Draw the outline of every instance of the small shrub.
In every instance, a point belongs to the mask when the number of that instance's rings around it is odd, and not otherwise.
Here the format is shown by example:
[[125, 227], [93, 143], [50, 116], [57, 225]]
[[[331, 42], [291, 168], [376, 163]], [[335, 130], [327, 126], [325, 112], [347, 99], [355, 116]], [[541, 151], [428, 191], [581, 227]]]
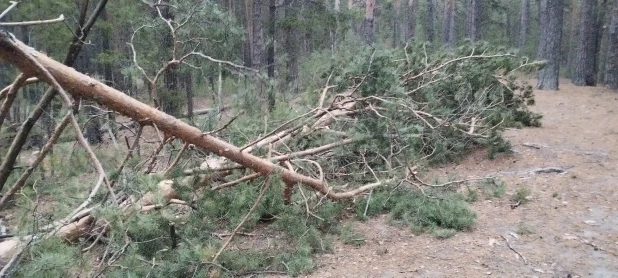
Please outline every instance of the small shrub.
[[432, 232], [432, 234], [438, 238], [442, 239], [446, 239], [451, 237], [455, 235], [457, 232], [456, 230], [452, 229], [445, 229], [437, 228], [439, 229], [434, 229]]
[[356, 231], [353, 226], [349, 223], [346, 223], [338, 229], [338, 233], [341, 240], [346, 244], [358, 246], [362, 245], [365, 243], [365, 239], [363, 235]]
[[493, 179], [486, 179], [482, 181], [481, 181], [479, 185], [479, 186], [481, 190], [484, 194], [485, 198], [490, 199], [497, 198], [501, 198], [505, 195], [506, 191], [506, 186], [504, 182], [499, 180]]
[[523, 223], [519, 223], [517, 229], [517, 233], [520, 235], [526, 235], [533, 234], [535, 233], [533, 229], [530, 225]]
[[511, 200], [516, 203], [523, 204], [529, 202], [530, 198], [531, 192], [530, 188], [526, 187], [520, 187], [520, 189], [519, 187], [513, 196], [512, 196]]

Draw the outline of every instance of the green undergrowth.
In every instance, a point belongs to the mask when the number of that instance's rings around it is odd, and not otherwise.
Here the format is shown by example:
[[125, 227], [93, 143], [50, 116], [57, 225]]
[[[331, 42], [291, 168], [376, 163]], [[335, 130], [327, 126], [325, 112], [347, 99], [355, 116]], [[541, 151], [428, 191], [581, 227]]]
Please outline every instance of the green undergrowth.
[[[290, 205], [284, 204], [281, 195], [283, 184], [273, 177], [272, 184], [259, 205], [244, 224], [240, 232], [214, 264], [212, 259], [229, 232], [237, 226], [256, 200], [264, 180], [259, 180], [216, 192], [208, 191], [193, 204], [194, 209], [172, 206], [146, 214], [142, 213], [123, 214], [117, 207], [107, 206], [100, 207], [92, 214], [99, 219], [106, 219], [113, 229], [101, 240], [106, 244], [96, 244], [94, 248], [86, 252], [80, 250], [92, 244], [92, 238], [73, 245], [54, 240], [45, 240], [27, 250], [13, 277], [61, 277], [90, 274], [101, 270], [106, 277], [207, 277], [215, 269], [223, 277], [234, 277], [247, 274], [258, 274], [265, 271], [286, 273], [295, 276], [310, 272], [316, 267], [315, 255], [332, 252], [333, 241], [339, 240], [344, 243], [356, 246], [365, 244], [365, 236], [354, 227], [354, 219], [363, 220], [379, 215], [387, 214], [393, 225], [409, 227], [412, 233], [429, 233], [439, 238], [447, 238], [459, 231], [467, 231], [473, 226], [476, 215], [468, 206], [465, 196], [449, 189], [421, 191], [403, 186], [375, 188], [370, 195], [362, 195], [353, 200], [336, 202], [319, 198], [305, 189], [297, 188]], [[106, 249], [108, 261], [111, 256], [117, 256], [109, 266], [98, 267], [87, 260], [104, 254]], [[180, 191], [181, 198], [186, 199], [192, 194], [191, 190]], [[145, 185], [156, 183], [144, 178], [140, 178]], [[175, 237], [170, 232], [171, 226], [175, 231]], [[173, 237], [177, 243], [173, 249]]]

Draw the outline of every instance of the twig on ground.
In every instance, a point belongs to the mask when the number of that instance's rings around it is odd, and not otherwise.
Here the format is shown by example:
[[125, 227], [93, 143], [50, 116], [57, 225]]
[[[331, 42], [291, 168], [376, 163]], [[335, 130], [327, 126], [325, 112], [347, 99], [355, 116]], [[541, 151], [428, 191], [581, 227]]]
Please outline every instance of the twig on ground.
[[531, 148], [538, 149], [547, 148], [548, 146], [542, 144], [529, 142], [525, 142], [521, 145]]
[[558, 167], [546, 167], [544, 168], [540, 168], [531, 170], [530, 173], [533, 174], [554, 173], [562, 174], [566, 173], [566, 170], [562, 168]]
[[505, 240], [505, 241], [509, 249], [510, 249], [514, 252], [520, 257], [522, 258], [525, 264], [527, 264], [527, 260], [521, 253], [516, 250], [511, 246], [509, 241], [508, 238], [503, 235], [500, 236]]

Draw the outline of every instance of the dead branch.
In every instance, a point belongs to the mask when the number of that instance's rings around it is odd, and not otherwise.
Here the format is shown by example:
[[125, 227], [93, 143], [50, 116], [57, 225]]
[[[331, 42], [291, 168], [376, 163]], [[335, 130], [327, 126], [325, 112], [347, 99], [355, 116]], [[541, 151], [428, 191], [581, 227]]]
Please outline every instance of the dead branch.
[[513, 248], [510, 244], [509, 240], [503, 235], [500, 236], [505, 240], [505, 241], [509, 249], [510, 249], [518, 255], [518, 256], [522, 258], [525, 264], [527, 264], [527, 259], [519, 252]]
[[218, 252], [215, 255], [212, 260], [213, 263], [216, 263], [218, 258], [225, 249], [233, 239], [235, 235], [257, 207], [260, 203], [265, 194], [271, 186], [271, 178], [269, 175], [266, 179], [265, 184], [258, 197], [253, 205], [245, 216], [232, 232], [231, 234], [220, 248]]
[[233, 181], [232, 181], [218, 185], [212, 188], [212, 190], [218, 190], [230, 187], [238, 184], [244, 182], [253, 180], [263, 175], [260, 173], [254, 173], [249, 175], [248, 175]]
[[24, 186], [26, 181], [51, 150], [56, 143], [62, 132], [70, 122], [69, 115], [68, 113], [63, 119], [57, 126], [52, 134], [52, 137], [48, 140], [39, 153], [36, 158], [26, 170], [22, 174], [18, 179], [0, 199], [0, 209], [4, 208], [7, 204], [9, 199], [19, 190]]
[[[12, 87], [12, 85], [8, 85], [7, 87], [3, 88], [0, 92], [0, 101], [2, 101], [7, 95], [9, 91]], [[38, 78], [34, 77], [30, 77], [21, 85], [24, 86], [36, 83], [40, 81]]]
[[[132, 156], [136, 148], [139, 144], [139, 140], [140, 140], [143, 129], [143, 125], [140, 125], [137, 131], [135, 140], [134, 140], [133, 144], [129, 147], [127, 155], [125, 157], [118, 168], [117, 172], [119, 176], [120, 175], [124, 169], [125, 166], [128, 161]], [[118, 179], [117, 177], [116, 179], [112, 180], [111, 184], [112, 188], [114, 186]]]
[[[0, 19], [1, 19], [7, 14], [15, 7], [20, 3], [15, 1], [10, 1], [11, 5], [4, 10], [0, 15]], [[1, 278], [3, 276], [1, 275], [0, 275]]]
[[0, 26], [25, 26], [40, 25], [54, 23], [61, 22], [65, 20], [64, 15], [60, 15], [58, 18], [54, 19], [42, 20], [34, 21], [14, 22], [0, 22]]
[[[2, 160], [2, 165], [0, 165], [0, 190], [4, 186], [23, 145], [24, 145], [30, 132], [35, 124], [49, 105], [57, 93], [53, 88], [49, 88], [42, 97], [35, 108], [26, 120], [22, 123], [9, 148]], [[74, 63], [89, 32], [106, 5], [107, 0], [100, 0], [86, 23], [76, 27], [76, 32], [79, 36], [74, 37], [70, 45], [66, 56], [63, 62], [65, 65], [70, 66]], [[82, 9], [82, 13], [79, 18], [86, 18], [86, 10]], [[14, 39], [11, 35], [6, 34], [7, 39]], [[29, 49], [26, 45], [25, 49]]]
[[417, 175], [417, 171], [413, 168], [409, 168], [408, 173], [409, 177], [411, 177], [414, 181], [419, 183], [421, 185], [429, 187], [446, 187], [450, 186], [457, 185], [468, 182], [473, 181], [492, 179], [496, 178], [492, 176], [480, 177], [470, 178], [452, 181], [440, 184], [432, 184], [422, 181]]
[[27, 78], [24, 74], [20, 74], [15, 80], [11, 86], [9, 87], [11, 87], [6, 96], [6, 98], [2, 105], [0, 109], [0, 130], [3, 123], [6, 117], [9, 113], [12, 105], [14, 101], [17, 96], [17, 92], [23, 85]]
[[75, 105], [63, 88], [46, 68], [31, 54], [26, 50], [17, 47], [16, 51], [21, 51], [21, 55], [27, 60], [23, 62], [30, 62], [30, 67], [38, 71], [38, 74], [49, 83], [59, 94], [62, 97], [70, 111], [68, 115], [69, 120], [75, 131], [78, 142], [80, 143], [85, 150], [91, 162], [99, 175], [99, 179], [88, 198], [76, 209], [75, 213], [86, 207], [91, 203], [92, 199], [99, 189], [101, 184], [105, 183], [114, 202], [116, 202], [117, 198], [114, 193], [110, 183], [105, 172], [102, 165], [95, 154], [90, 147], [80, 128], [79, 124], [74, 116]]
[[562, 168], [558, 167], [546, 167], [544, 168], [540, 168], [531, 170], [530, 173], [533, 174], [554, 173], [561, 174], [567, 173], [566, 172], [566, 170]]
[[175, 167], [180, 160], [185, 151], [189, 145], [188, 143], [184, 143], [183, 146], [179, 152], [174, 160], [168, 167], [164, 172], [163, 176], [168, 176], [171, 171], [172, 171], [173, 167]]

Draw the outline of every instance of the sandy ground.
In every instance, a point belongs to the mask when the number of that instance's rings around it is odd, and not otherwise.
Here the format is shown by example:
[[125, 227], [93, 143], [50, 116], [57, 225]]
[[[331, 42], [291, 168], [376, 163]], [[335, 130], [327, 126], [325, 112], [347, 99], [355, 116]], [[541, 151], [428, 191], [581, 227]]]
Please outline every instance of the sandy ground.
[[[448, 239], [441, 240], [429, 235], [414, 236], [410, 230], [389, 225], [386, 216], [355, 224], [358, 230], [366, 235], [366, 244], [358, 247], [336, 243], [334, 253], [318, 256], [318, 269], [308, 277], [571, 277], [618, 277], [618, 92], [599, 88], [584, 88], [572, 86], [568, 81], [561, 85], [561, 91], [536, 91], [537, 105], [532, 109], [544, 115], [543, 127], [507, 131], [506, 135], [511, 142], [516, 153], [489, 161], [481, 150], [458, 163], [436, 169], [436, 174], [462, 177], [495, 175], [507, 184], [507, 193], [503, 198], [476, 202], [471, 206], [479, 216], [473, 231], [460, 233]], [[519, 187], [530, 187], [532, 200], [512, 210], [510, 198]], [[563, 174], [531, 174], [530, 171], [542, 167], [562, 167], [568, 172]], [[540, 149], [525, 147], [524, 143], [540, 144]]]

